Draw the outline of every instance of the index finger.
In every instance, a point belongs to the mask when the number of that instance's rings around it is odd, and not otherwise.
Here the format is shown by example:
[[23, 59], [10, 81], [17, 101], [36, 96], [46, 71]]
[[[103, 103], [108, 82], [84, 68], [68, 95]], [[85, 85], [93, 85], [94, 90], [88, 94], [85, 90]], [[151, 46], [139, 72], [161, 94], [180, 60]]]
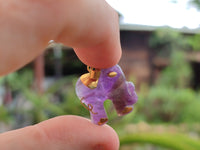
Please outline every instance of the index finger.
[[6, 0], [8, 1], [0, 0], [0, 53], [0, 75], [6, 74], [19, 68], [26, 64], [42, 53], [47, 45], [48, 41], [54, 39], [54, 40], [65, 44], [74, 48], [77, 55], [82, 62], [93, 67], [100, 68], [107, 68], [114, 65], [119, 61], [121, 54], [121, 49], [119, 39], [118, 14], [103, 0], [83, 0], [85, 1], [77, 0], [78, 1], [70, 0], [58, 0], [60, 1], [48, 0], [41, 1], [39, 0], [32, 1], [22, 0], [18, 1]]

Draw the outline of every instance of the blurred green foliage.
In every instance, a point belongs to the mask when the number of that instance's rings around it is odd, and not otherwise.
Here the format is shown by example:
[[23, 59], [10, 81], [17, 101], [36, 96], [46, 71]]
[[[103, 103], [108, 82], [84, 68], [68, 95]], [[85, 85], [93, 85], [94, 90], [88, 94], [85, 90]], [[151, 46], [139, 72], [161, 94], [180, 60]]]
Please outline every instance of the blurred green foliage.
[[200, 146], [200, 144], [199, 140], [192, 139], [187, 137], [187, 136], [180, 134], [171, 134], [165, 133], [165, 134], [147, 133], [139, 133], [137, 134], [133, 134], [125, 135], [121, 137], [120, 138], [120, 142], [121, 146], [134, 143], [142, 143], [140, 144], [149, 143], [155, 145], [160, 145], [158, 146], [169, 148], [175, 150], [199, 150]]
[[[19, 117], [28, 119], [29, 124], [34, 124], [53, 117], [60, 115], [71, 115], [69, 114], [84, 116], [86, 117], [89, 116], [89, 113], [81, 104], [75, 93], [75, 83], [77, 78], [73, 76], [69, 76], [61, 79], [53, 83], [42, 95], [37, 93], [37, 92], [33, 87], [33, 72], [30, 70], [26, 70], [22, 72], [17, 72], [10, 74], [1, 80], [1, 85], [6, 84], [12, 90], [13, 98], [13, 102], [9, 106], [5, 105], [1, 105], [0, 110], [0, 120], [5, 120], [4, 118], [12, 117], [14, 120], [14, 116], [20, 115], [21, 116], [29, 116], [27, 117]], [[21, 99], [23, 104], [28, 102], [28, 106], [24, 105], [19, 106]], [[25, 121], [27, 120], [22, 120]], [[14, 122], [16, 121], [11, 121]]]
[[199, 117], [200, 119], [200, 97], [199, 93], [197, 93], [190, 89], [183, 89], [171, 88], [160, 86], [154, 86], [149, 90], [148, 94], [141, 94], [144, 92], [141, 92], [139, 96], [140, 98], [138, 102], [137, 107], [138, 113], [137, 111], [138, 118], [142, 118], [139, 120], [144, 120], [148, 122], [155, 123], [160, 123], [164, 122], [169, 123], [181, 123], [185, 122], [190, 123], [200, 122]]
[[188, 42], [188, 38], [187, 38], [181, 34], [177, 31], [173, 29], [169, 28], [158, 28], [152, 35], [149, 40], [149, 45], [153, 51], [156, 56], [165, 57], [170, 57], [172, 52], [172, 51], [176, 50], [187, 50], [189, 45]]
[[170, 64], [162, 71], [161, 76], [158, 80], [157, 83], [159, 86], [163, 86], [169, 88], [184, 88], [189, 87], [191, 79], [192, 79], [192, 72], [190, 64], [186, 61], [185, 57], [184, 52], [180, 51], [176, 51], [174, 50], [171, 55], [169, 61], [170, 59]]
[[10, 116], [8, 111], [2, 104], [0, 107], [0, 121], [2, 122], [9, 123], [10, 119], [11, 121], [11, 116]]
[[[187, 61], [185, 52], [192, 47], [193, 50], [200, 50], [199, 35], [189, 36], [191, 37], [186, 37], [175, 31], [170, 29], [159, 29], [154, 33], [149, 42], [150, 45], [154, 52], [154, 57], [163, 57], [169, 59], [169, 65], [165, 68], [161, 72], [160, 76], [154, 85], [150, 87], [146, 86], [142, 86], [138, 95], [139, 99], [136, 105], [135, 112], [136, 112], [132, 118], [129, 118], [129, 122], [136, 123], [143, 121], [147, 122], [151, 124], [173, 124], [181, 124], [186, 123], [187, 125], [191, 124], [195, 124], [199, 125], [200, 121], [200, 92], [194, 90], [190, 87], [190, 83], [192, 78], [192, 70], [189, 61]], [[179, 134], [171, 134], [165, 133], [159, 134], [155, 133], [137, 133], [125, 135], [120, 136], [120, 141], [121, 145], [130, 145], [136, 143], [144, 144], [148, 143], [171, 149], [182, 150], [196, 150], [200, 149], [199, 140], [192, 139], [187, 136]]]
[[191, 0], [189, 1], [190, 3], [191, 4], [196, 7], [196, 8], [200, 10], [200, 1], [198, 0]]
[[192, 70], [189, 61], [186, 60], [185, 55], [185, 50], [188, 46], [188, 42], [189, 38], [185, 38], [177, 32], [173, 30], [169, 29], [159, 29], [154, 33], [150, 39], [150, 46], [157, 51], [158, 51], [155, 56], [163, 56], [159, 53], [166, 54], [165, 51], [168, 51], [167, 56], [169, 60], [169, 65], [163, 69], [159, 77], [156, 82], [152, 87], [142, 88], [140, 89], [139, 98], [137, 105], [137, 114], [133, 120], [133, 122], [144, 120], [148, 122], [155, 123], [169, 122], [172, 123], [181, 123], [185, 122], [189, 123], [194, 122], [200, 122], [200, 95], [198, 91], [194, 91], [190, 86], [191, 81], [192, 77]]
[[200, 34], [197, 34], [189, 38], [189, 41], [188, 41], [193, 50], [200, 51]]

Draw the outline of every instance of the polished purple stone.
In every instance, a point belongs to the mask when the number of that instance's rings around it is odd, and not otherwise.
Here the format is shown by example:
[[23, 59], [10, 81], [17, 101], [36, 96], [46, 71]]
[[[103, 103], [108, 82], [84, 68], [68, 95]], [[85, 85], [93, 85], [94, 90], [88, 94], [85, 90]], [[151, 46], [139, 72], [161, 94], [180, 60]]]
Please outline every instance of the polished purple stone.
[[[80, 79], [77, 82], [76, 87], [76, 91], [77, 95], [82, 102], [83, 103], [89, 108], [92, 122], [96, 124], [101, 125], [105, 124], [107, 121], [107, 116], [104, 107], [104, 101], [108, 99], [112, 100], [113, 103], [118, 115], [124, 115], [132, 111], [133, 105], [138, 100], [135, 90], [134, 84], [131, 82], [127, 82], [123, 73], [119, 65], [116, 65], [112, 67], [107, 69], [102, 69], [101, 72], [97, 87], [93, 89], [89, 88], [82, 83]], [[117, 75], [113, 77], [109, 77], [108, 74], [111, 72], [115, 72], [118, 74]]]

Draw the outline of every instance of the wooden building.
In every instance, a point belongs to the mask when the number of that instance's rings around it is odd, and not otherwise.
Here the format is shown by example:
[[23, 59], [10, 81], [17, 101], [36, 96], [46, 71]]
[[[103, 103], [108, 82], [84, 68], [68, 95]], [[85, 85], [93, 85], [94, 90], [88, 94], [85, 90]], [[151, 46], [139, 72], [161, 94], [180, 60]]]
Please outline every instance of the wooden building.
[[[120, 28], [120, 34], [122, 50], [122, 57], [120, 63], [120, 64], [124, 71], [127, 77], [135, 81], [135, 85], [136, 84], [138, 88], [142, 83], [146, 83], [148, 84], [152, 82], [152, 81], [157, 75], [158, 70], [164, 66], [168, 65], [168, 60], [163, 60], [158, 58], [154, 59], [152, 58], [153, 54], [153, 52], [149, 45], [149, 40], [152, 34], [158, 27], [153, 26], [135, 25], [129, 25], [125, 24], [127, 25], [121, 25]], [[186, 35], [193, 35], [197, 33], [199, 33], [200, 30], [190, 30], [186, 28], [182, 28], [184, 29], [179, 29], [178, 31]], [[156, 67], [154, 66], [157, 66], [157, 70], [155, 69]]]

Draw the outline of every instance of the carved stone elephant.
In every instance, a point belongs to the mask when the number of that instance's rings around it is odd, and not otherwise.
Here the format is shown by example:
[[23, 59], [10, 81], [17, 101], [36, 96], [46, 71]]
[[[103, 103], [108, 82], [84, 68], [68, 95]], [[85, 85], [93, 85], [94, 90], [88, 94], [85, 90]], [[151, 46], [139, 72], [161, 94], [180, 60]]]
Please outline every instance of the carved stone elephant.
[[89, 73], [87, 74], [82, 75], [77, 82], [76, 87], [76, 92], [81, 101], [90, 112], [92, 122], [96, 124], [101, 125], [105, 124], [108, 120], [104, 107], [104, 101], [108, 99], [110, 99], [113, 103], [118, 115], [124, 115], [132, 111], [133, 109], [133, 104], [136, 103], [137, 99], [138, 99], [135, 90], [134, 84], [131, 82], [127, 82], [123, 73], [121, 69], [118, 65], [116, 65], [112, 67], [107, 69], [101, 69], [103, 70], [92, 68], [88, 68]]

